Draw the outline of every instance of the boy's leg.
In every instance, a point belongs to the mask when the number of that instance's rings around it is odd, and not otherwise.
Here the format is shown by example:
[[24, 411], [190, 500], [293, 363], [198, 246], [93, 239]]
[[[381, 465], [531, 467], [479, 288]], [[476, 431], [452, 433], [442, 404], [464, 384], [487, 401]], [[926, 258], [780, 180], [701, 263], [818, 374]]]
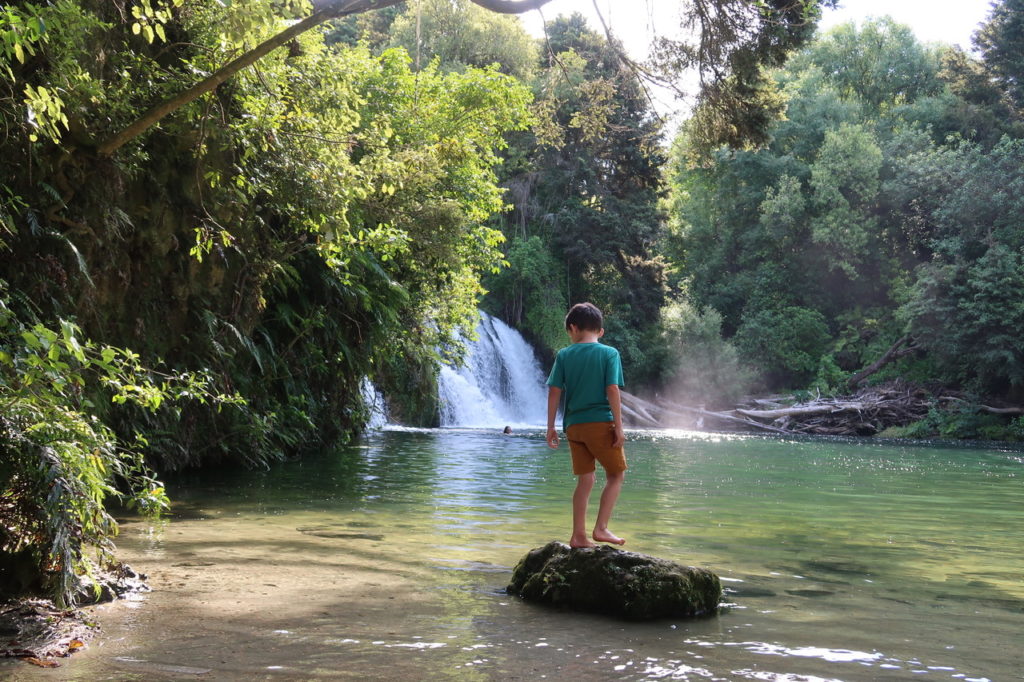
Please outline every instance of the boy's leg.
[[604, 542], [621, 545], [625, 543], [625, 540], [615, 535], [608, 530], [608, 525], [610, 518], [623, 484], [625, 472], [621, 471], [616, 473], [606, 473], [606, 483], [601, 495], [598, 515], [592, 535], [593, 539], [599, 542]]
[[586, 516], [589, 497], [595, 481], [595, 476], [594, 472], [578, 475], [577, 485], [573, 495], [573, 529], [570, 543], [570, 547], [591, 547], [595, 545], [587, 538], [586, 528]]

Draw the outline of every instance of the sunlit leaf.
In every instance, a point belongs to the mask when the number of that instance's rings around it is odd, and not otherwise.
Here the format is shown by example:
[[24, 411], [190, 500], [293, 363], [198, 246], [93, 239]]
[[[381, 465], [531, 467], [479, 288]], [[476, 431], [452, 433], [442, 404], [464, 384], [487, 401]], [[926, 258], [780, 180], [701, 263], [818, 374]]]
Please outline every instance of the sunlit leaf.
[[40, 667], [47, 668], [55, 668], [60, 667], [60, 664], [54, 661], [41, 659], [36, 657], [26, 657], [21, 659], [27, 663]]

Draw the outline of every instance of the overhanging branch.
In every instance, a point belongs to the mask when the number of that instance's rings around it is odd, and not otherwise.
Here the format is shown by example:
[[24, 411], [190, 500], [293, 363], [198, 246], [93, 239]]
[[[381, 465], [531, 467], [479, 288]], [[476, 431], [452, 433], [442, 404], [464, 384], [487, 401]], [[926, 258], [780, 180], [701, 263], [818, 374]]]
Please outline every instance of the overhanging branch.
[[[222, 67], [202, 81], [184, 91], [157, 104], [125, 128], [97, 146], [96, 151], [99, 156], [109, 156], [153, 126], [166, 116], [216, 88], [241, 70], [251, 65], [273, 50], [286, 44], [299, 35], [329, 20], [397, 5], [405, 0], [313, 0], [314, 13], [289, 27]], [[494, 12], [505, 14], [517, 14], [540, 8], [551, 0], [470, 0], [475, 4]]]
[[529, 11], [538, 9], [552, 0], [469, 0], [474, 4], [491, 11], [503, 14], [521, 14]]

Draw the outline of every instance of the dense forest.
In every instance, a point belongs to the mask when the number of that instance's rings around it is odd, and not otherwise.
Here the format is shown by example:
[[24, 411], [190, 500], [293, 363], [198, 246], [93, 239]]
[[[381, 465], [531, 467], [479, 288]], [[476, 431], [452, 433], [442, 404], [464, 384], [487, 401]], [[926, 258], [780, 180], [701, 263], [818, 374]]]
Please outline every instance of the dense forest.
[[[903, 434], [1024, 439], [1024, 420], [978, 407], [1024, 401], [1024, 225], [1024, 95], [1020, 88], [1024, 2], [999, 1], [977, 36], [977, 54], [919, 43], [909, 30], [884, 19], [813, 35], [818, 2], [700, 0], [700, 47], [662, 39], [651, 64], [635, 65], [608, 33], [576, 16], [555, 18], [540, 41], [528, 36], [502, 0], [340, 3], [299, 0], [38, 0], [0, 6], [0, 152], [0, 574], [8, 591], [45, 590], [67, 602], [117, 529], [107, 507], [113, 499], [155, 512], [168, 503], [156, 472], [210, 465], [259, 466], [358, 435], [369, 415], [363, 388], [370, 381], [387, 396], [393, 418], [409, 424], [435, 424], [438, 363], [458, 360], [460, 329], [471, 327], [480, 306], [520, 329], [545, 358], [566, 342], [561, 321], [568, 304], [589, 299], [606, 310], [608, 341], [620, 348], [633, 391], [722, 404], [753, 391], [806, 390], [838, 394], [860, 383], [900, 379], [957, 391], [957, 410], [937, 409]], [[696, 107], [673, 141], [651, 103], [644, 77], [671, 80], [688, 69], [704, 75]], [[278, 47], [220, 78], [221, 66], [283, 36]]]
[[[682, 308], [682, 327], [713, 326], [736, 352], [714, 351], [725, 362], [739, 356], [770, 387], [810, 388], [824, 392], [850, 391], [859, 381], [897, 378], [960, 389], [973, 400], [1002, 398], [1019, 403], [1024, 395], [1024, 311], [1019, 293], [1024, 285], [1021, 189], [1024, 185], [1024, 121], [1019, 97], [1003, 74], [1018, 68], [1004, 58], [1021, 25], [1020, 9], [996, 8], [991, 21], [977, 36], [980, 60], [957, 49], [920, 44], [908, 29], [884, 19], [833, 29], [797, 54], [773, 76], [786, 103], [784, 116], [769, 128], [770, 143], [756, 149], [724, 147], [700, 157], [684, 131], [673, 143], [671, 228], [664, 252], [678, 273], [676, 306]], [[958, 410], [948, 435], [1020, 437], [1020, 421], [1007, 431], [994, 415], [969, 425], [972, 409]], [[872, 375], [860, 371], [883, 357], [893, 361]], [[725, 384], [737, 385], [732, 373]]]

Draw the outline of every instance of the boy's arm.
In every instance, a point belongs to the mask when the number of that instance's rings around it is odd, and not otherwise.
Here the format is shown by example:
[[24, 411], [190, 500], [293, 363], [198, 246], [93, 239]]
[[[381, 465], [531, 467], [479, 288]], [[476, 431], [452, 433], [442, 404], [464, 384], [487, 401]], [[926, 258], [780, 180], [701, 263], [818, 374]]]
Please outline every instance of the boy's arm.
[[555, 421], [561, 396], [561, 389], [555, 386], [548, 386], [547, 432], [546, 439], [548, 444], [552, 449], [556, 449], [559, 443], [559, 439], [555, 426]]
[[624, 433], [621, 412], [621, 393], [618, 385], [614, 384], [609, 384], [606, 388], [606, 393], [613, 416], [615, 433], [614, 440], [611, 447], [618, 448], [623, 447], [624, 443]]

